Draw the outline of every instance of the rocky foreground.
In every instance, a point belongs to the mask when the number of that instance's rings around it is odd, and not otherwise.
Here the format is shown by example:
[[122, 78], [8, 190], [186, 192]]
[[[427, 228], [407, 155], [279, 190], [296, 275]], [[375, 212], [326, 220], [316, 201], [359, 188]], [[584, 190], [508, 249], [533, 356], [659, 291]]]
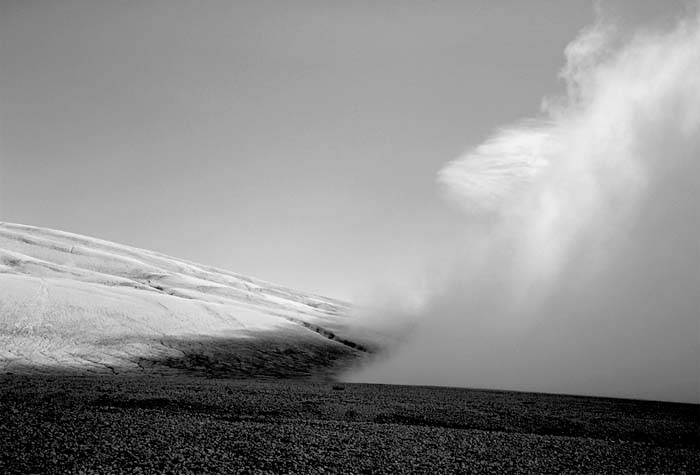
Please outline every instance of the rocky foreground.
[[0, 473], [108, 474], [113, 473], [344, 473], [355, 474], [386, 473], [543, 473], [688, 473], [700, 473], [700, 409], [698, 405], [464, 389], [351, 384], [305, 381], [262, 381], [164, 377], [89, 377], [0, 375]]

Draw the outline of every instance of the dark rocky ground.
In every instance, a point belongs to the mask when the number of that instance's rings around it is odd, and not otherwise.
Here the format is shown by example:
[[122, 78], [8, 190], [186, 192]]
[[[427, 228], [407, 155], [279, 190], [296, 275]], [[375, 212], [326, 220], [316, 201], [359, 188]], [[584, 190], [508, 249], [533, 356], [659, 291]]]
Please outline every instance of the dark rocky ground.
[[262, 381], [169, 377], [22, 376], [0, 375], [0, 473], [352, 473], [650, 473], [700, 473], [700, 405], [462, 389], [348, 384], [307, 381]]

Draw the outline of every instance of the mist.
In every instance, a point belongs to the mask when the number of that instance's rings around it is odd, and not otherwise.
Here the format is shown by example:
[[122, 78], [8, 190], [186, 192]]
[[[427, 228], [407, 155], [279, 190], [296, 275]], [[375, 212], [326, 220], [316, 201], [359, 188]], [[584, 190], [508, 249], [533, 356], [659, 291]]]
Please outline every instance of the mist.
[[700, 22], [695, 12], [669, 29], [622, 31], [604, 17], [582, 31], [564, 50], [565, 63], [559, 74], [567, 89], [563, 95], [544, 98], [538, 114], [504, 127], [437, 171], [437, 188], [468, 230], [449, 267], [415, 279], [427, 284], [386, 300], [367, 316], [384, 328], [411, 329], [393, 351], [347, 378], [355, 381], [475, 387], [700, 402], [700, 216], [697, 193], [700, 183]]

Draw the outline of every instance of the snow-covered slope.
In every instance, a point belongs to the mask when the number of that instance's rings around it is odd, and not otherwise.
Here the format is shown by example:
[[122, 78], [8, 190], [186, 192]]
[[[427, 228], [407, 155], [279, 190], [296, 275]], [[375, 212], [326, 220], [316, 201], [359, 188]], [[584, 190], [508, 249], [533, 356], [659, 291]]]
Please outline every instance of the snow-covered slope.
[[[304, 293], [226, 271], [115, 243], [64, 232], [24, 225], [0, 223], [0, 372], [52, 371], [137, 372], [163, 373], [192, 371], [225, 376], [275, 376], [282, 377], [333, 374], [370, 352], [375, 346], [369, 333], [353, 327], [349, 306], [343, 302]], [[362, 342], [353, 335], [363, 335]]]

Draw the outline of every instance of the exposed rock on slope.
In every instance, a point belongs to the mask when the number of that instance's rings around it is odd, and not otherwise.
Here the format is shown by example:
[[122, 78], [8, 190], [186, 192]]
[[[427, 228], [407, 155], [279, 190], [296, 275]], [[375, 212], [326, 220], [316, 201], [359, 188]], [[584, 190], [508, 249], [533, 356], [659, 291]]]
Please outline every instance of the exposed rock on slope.
[[[300, 292], [208, 266], [192, 263], [146, 250], [50, 229], [0, 222], [0, 372], [64, 371], [172, 373], [192, 371], [216, 376], [285, 377], [332, 375], [365, 356], [376, 346], [368, 332], [358, 333], [351, 327], [350, 307], [344, 302]], [[365, 334], [362, 342], [352, 335]]]

